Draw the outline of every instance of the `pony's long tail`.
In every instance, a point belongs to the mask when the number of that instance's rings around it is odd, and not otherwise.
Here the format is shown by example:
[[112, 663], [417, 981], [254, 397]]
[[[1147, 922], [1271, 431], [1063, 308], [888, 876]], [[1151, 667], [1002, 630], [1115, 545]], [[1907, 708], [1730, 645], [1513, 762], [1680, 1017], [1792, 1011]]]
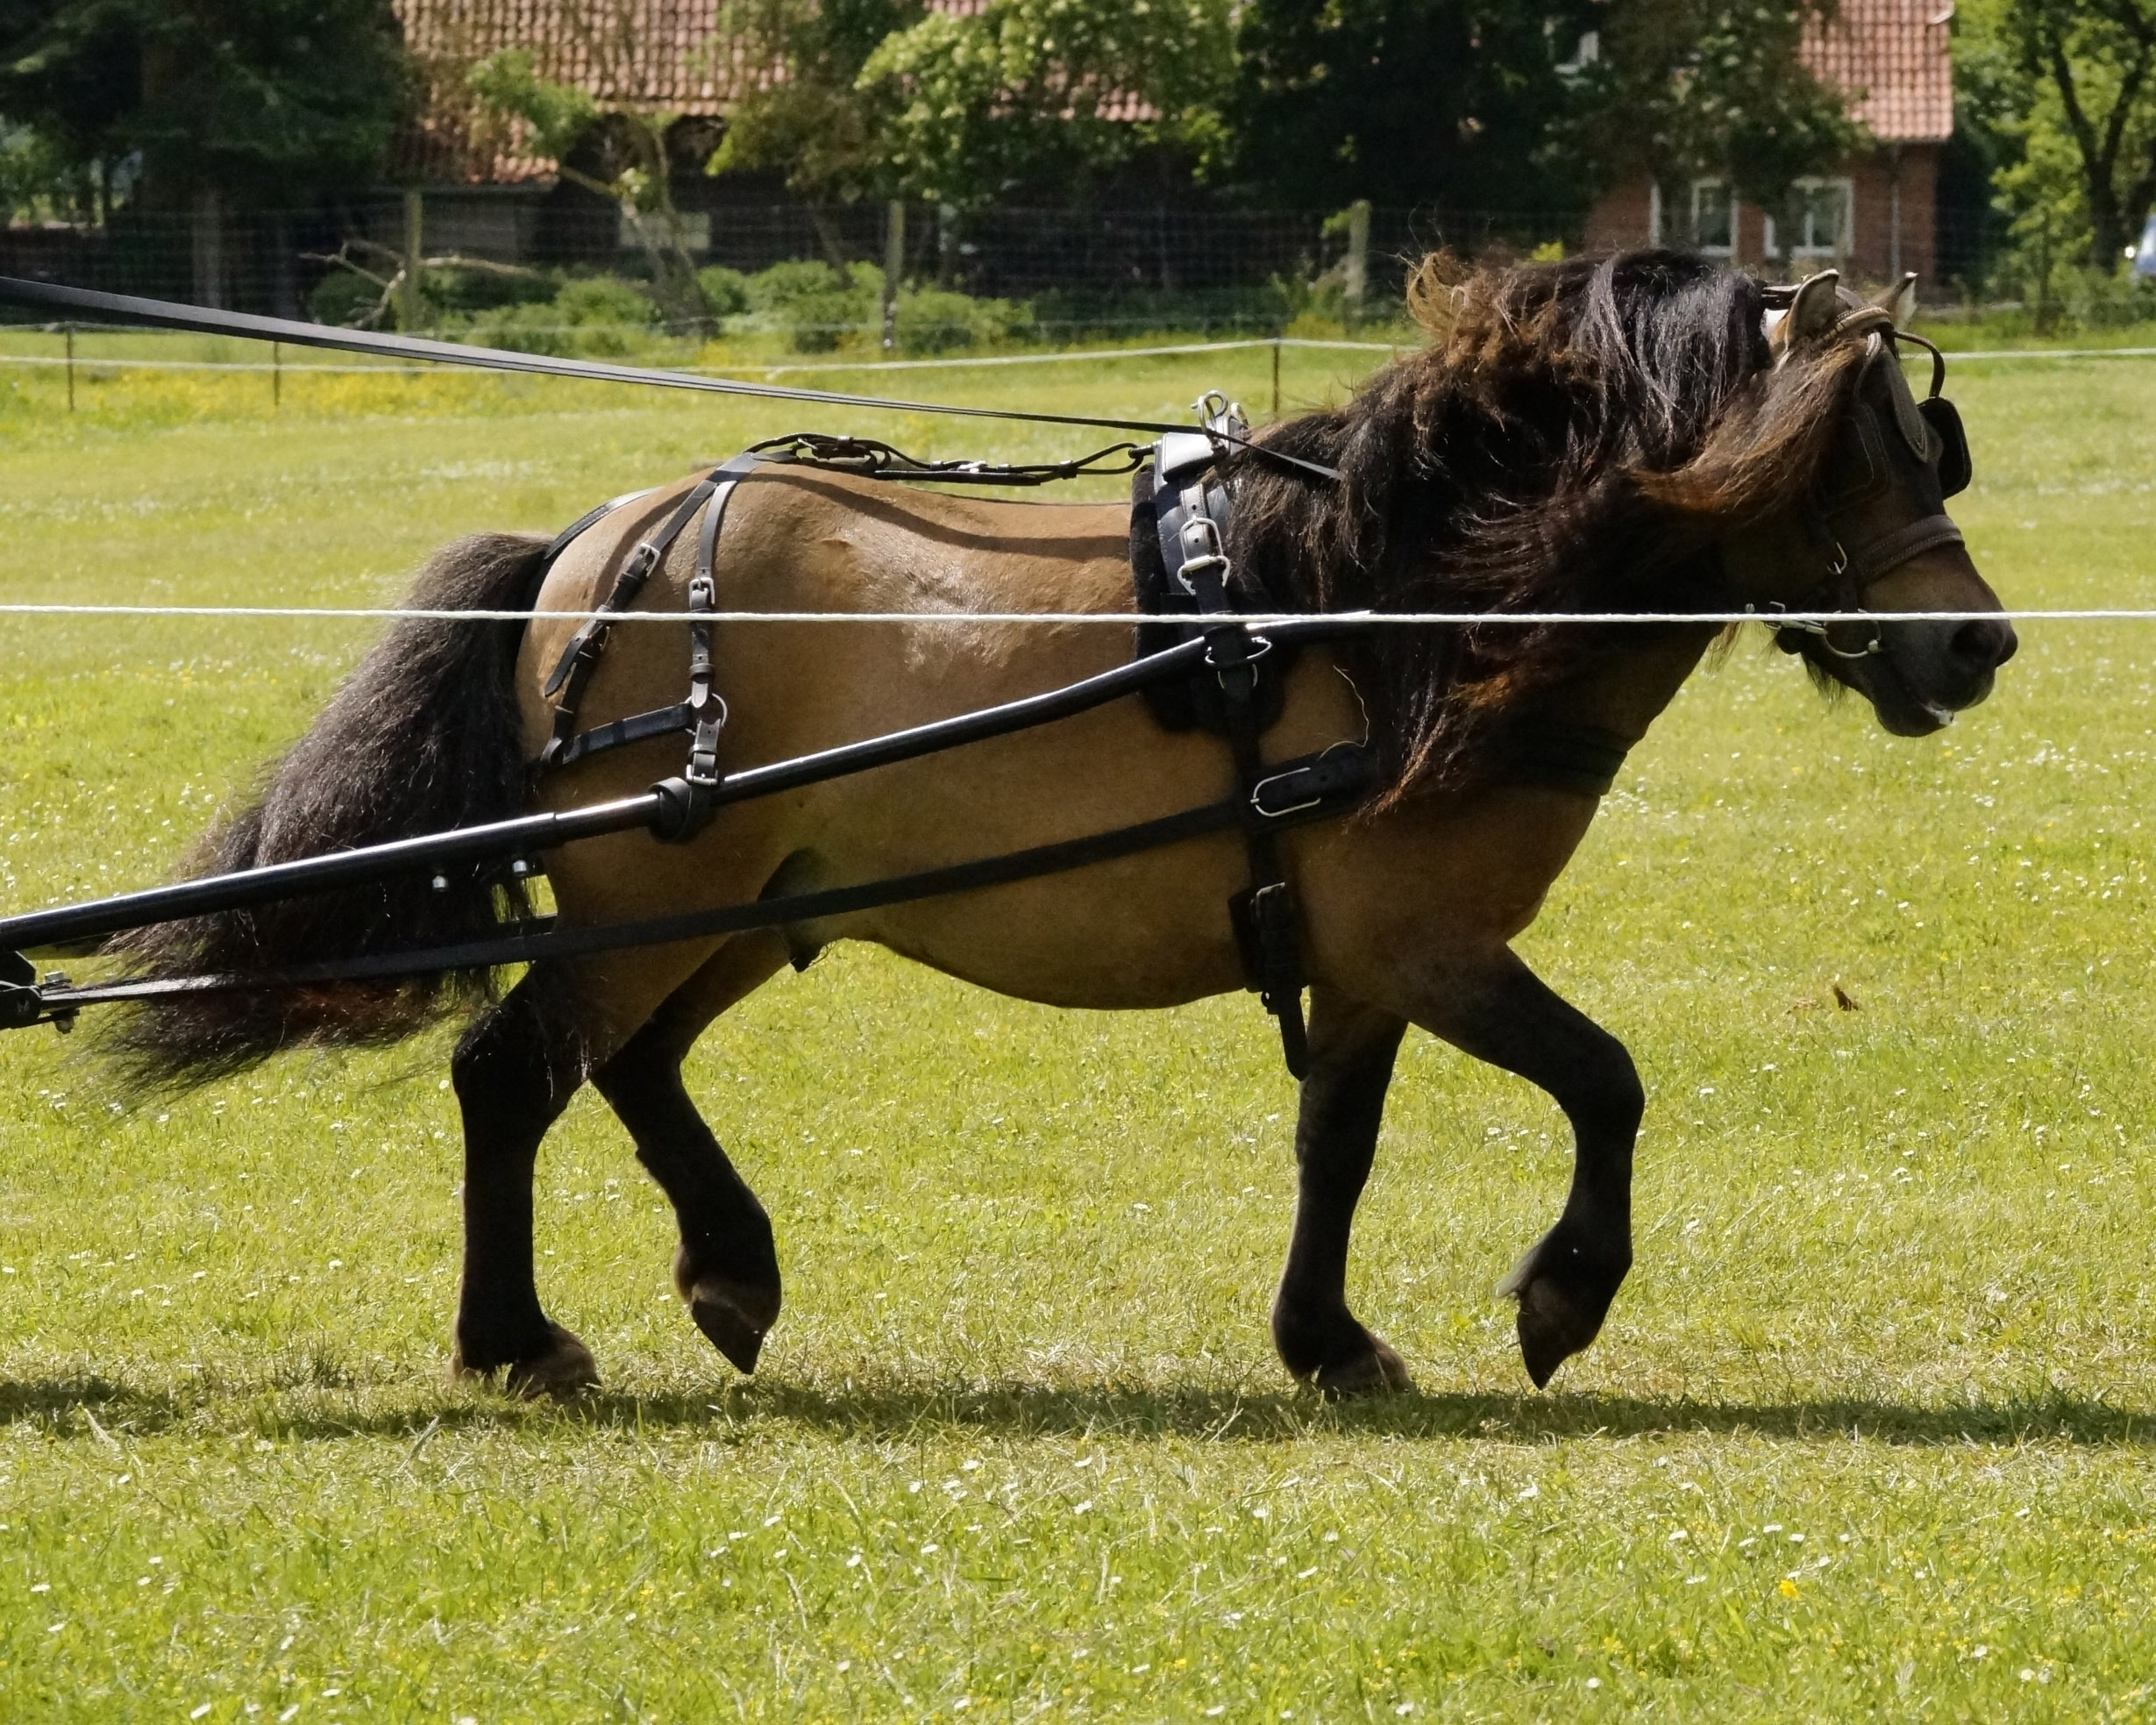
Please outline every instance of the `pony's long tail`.
[[[529, 795], [514, 676], [523, 627], [522, 622], [400, 618], [369, 652], [301, 740], [273, 767], [258, 801], [209, 833], [192, 860], [196, 874], [233, 871], [513, 816]], [[501, 871], [459, 872], [438, 889], [427, 873], [135, 931], [108, 943], [132, 974], [153, 978], [247, 974], [483, 935], [524, 909], [521, 886]], [[237, 1072], [288, 1045], [377, 1044], [402, 1038], [489, 985], [485, 972], [399, 980], [186, 995], [128, 1009], [103, 1044], [125, 1080], [136, 1088], [187, 1087]], [[419, 575], [406, 602], [414, 609], [519, 609], [531, 602], [545, 542], [523, 536], [479, 535], [445, 548]]]

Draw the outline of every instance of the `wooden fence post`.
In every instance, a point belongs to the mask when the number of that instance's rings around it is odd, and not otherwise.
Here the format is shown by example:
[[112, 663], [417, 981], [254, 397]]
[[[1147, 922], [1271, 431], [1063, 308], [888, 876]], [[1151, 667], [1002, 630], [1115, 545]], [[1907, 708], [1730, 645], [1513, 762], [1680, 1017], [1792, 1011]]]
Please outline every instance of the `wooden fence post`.
[[421, 284], [423, 248], [423, 195], [415, 188], [405, 192], [403, 207], [404, 268], [400, 288], [400, 324], [407, 333], [418, 331], [423, 313]]
[[888, 353], [896, 350], [896, 324], [899, 287], [905, 266], [905, 205], [903, 200], [893, 199], [887, 203], [882, 303], [882, 349]]
[[1342, 271], [1347, 326], [1351, 331], [1362, 318], [1367, 287], [1371, 204], [1368, 199], [1357, 199], [1348, 207], [1348, 250]]

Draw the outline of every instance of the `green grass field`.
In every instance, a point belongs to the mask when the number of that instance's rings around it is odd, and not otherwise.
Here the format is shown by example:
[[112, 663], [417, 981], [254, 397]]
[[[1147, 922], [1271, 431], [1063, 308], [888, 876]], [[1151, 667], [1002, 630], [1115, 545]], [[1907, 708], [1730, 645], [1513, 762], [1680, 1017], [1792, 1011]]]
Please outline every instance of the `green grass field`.
[[[1692, 683], [1633, 760], [1522, 952], [1635, 1051], [1652, 1098], [1639, 1170], [1639, 1265], [1598, 1345], [1532, 1394], [1491, 1286], [1557, 1210], [1569, 1148], [1546, 1100], [1422, 1038], [1405, 1052], [1350, 1280], [1357, 1308], [1410, 1359], [1419, 1394], [1337, 1408], [1287, 1386], [1264, 1324], [1289, 1219], [1293, 1099], [1265, 1018], [1242, 997], [1155, 1017], [1061, 1014], [997, 1001], [867, 951], [841, 950], [730, 1016], [696, 1057], [694, 1088], [778, 1222], [789, 1304], [753, 1384], [734, 1379], [668, 1293], [671, 1222], [604, 1109], [580, 1101], [541, 1161], [543, 1293], [598, 1353], [608, 1388], [580, 1407], [528, 1406], [446, 1380], [459, 1162], [441, 1036], [378, 1057], [293, 1059], [167, 1106], [117, 1112], [74, 1044], [36, 1031], [0, 1043], [0, 1714], [95, 1720], [1296, 1719], [2136, 1719], [2156, 1715], [2156, 1314], [2147, 948], [2156, 626], [2032, 623], [1994, 702], [1930, 743], [1896, 742], [1756, 641]], [[288, 376], [274, 412], [261, 374], [83, 374], [71, 416], [53, 370], [0, 373], [0, 602], [380, 603], [432, 545], [467, 529], [556, 527], [599, 498], [795, 425], [857, 426], [937, 453], [1071, 451], [1085, 434], [736, 407], [555, 383]], [[372, 627], [346, 622], [0, 618], [0, 902], [11, 909], [150, 882], [324, 698]], [[1980, 476], [1958, 509], [1981, 565], [2014, 604], [2156, 604], [2143, 527], [2156, 476], [2156, 364], [1969, 365], [1955, 379]], [[1169, 416], [1210, 383], [1266, 400], [1267, 354], [902, 379], [945, 397]], [[1289, 355], [1290, 406], [1346, 388], [1354, 356]]]

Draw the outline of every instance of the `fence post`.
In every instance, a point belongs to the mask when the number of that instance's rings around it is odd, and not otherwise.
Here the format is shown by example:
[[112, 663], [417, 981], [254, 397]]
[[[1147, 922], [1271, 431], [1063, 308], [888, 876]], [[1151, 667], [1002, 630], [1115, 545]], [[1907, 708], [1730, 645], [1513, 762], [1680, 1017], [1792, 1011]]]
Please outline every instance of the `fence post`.
[[901, 199], [893, 199], [887, 203], [882, 303], [882, 349], [888, 353], [895, 350], [897, 308], [899, 286], [905, 267], [905, 204]]
[[410, 333], [420, 329], [423, 312], [421, 276], [423, 246], [423, 194], [415, 188], [405, 192], [403, 208], [404, 265], [400, 296], [400, 323], [404, 331]]
[[1277, 422], [1281, 412], [1281, 395], [1280, 381], [1283, 339], [1277, 332], [1272, 340], [1271, 367], [1271, 418]]
[[1344, 262], [1343, 283], [1346, 309], [1345, 323], [1350, 331], [1361, 319], [1366, 292], [1371, 204], [1368, 199], [1357, 199], [1348, 209], [1348, 250]]
[[65, 343], [68, 407], [70, 413], [75, 410], [75, 333], [71, 324], [63, 325]]

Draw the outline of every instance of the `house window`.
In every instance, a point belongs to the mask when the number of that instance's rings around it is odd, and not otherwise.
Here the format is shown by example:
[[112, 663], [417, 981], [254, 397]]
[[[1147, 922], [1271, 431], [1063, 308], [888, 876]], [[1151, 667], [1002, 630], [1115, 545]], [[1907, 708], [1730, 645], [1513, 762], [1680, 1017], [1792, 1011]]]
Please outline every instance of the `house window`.
[[1854, 188], [1850, 179], [1809, 179], [1795, 181], [1790, 195], [1789, 255], [1794, 259], [1841, 258], [1848, 253], [1853, 233]]
[[1734, 250], [1737, 202], [1727, 182], [1704, 180], [1692, 183], [1692, 229], [1695, 246], [1704, 255], [1731, 256]]

